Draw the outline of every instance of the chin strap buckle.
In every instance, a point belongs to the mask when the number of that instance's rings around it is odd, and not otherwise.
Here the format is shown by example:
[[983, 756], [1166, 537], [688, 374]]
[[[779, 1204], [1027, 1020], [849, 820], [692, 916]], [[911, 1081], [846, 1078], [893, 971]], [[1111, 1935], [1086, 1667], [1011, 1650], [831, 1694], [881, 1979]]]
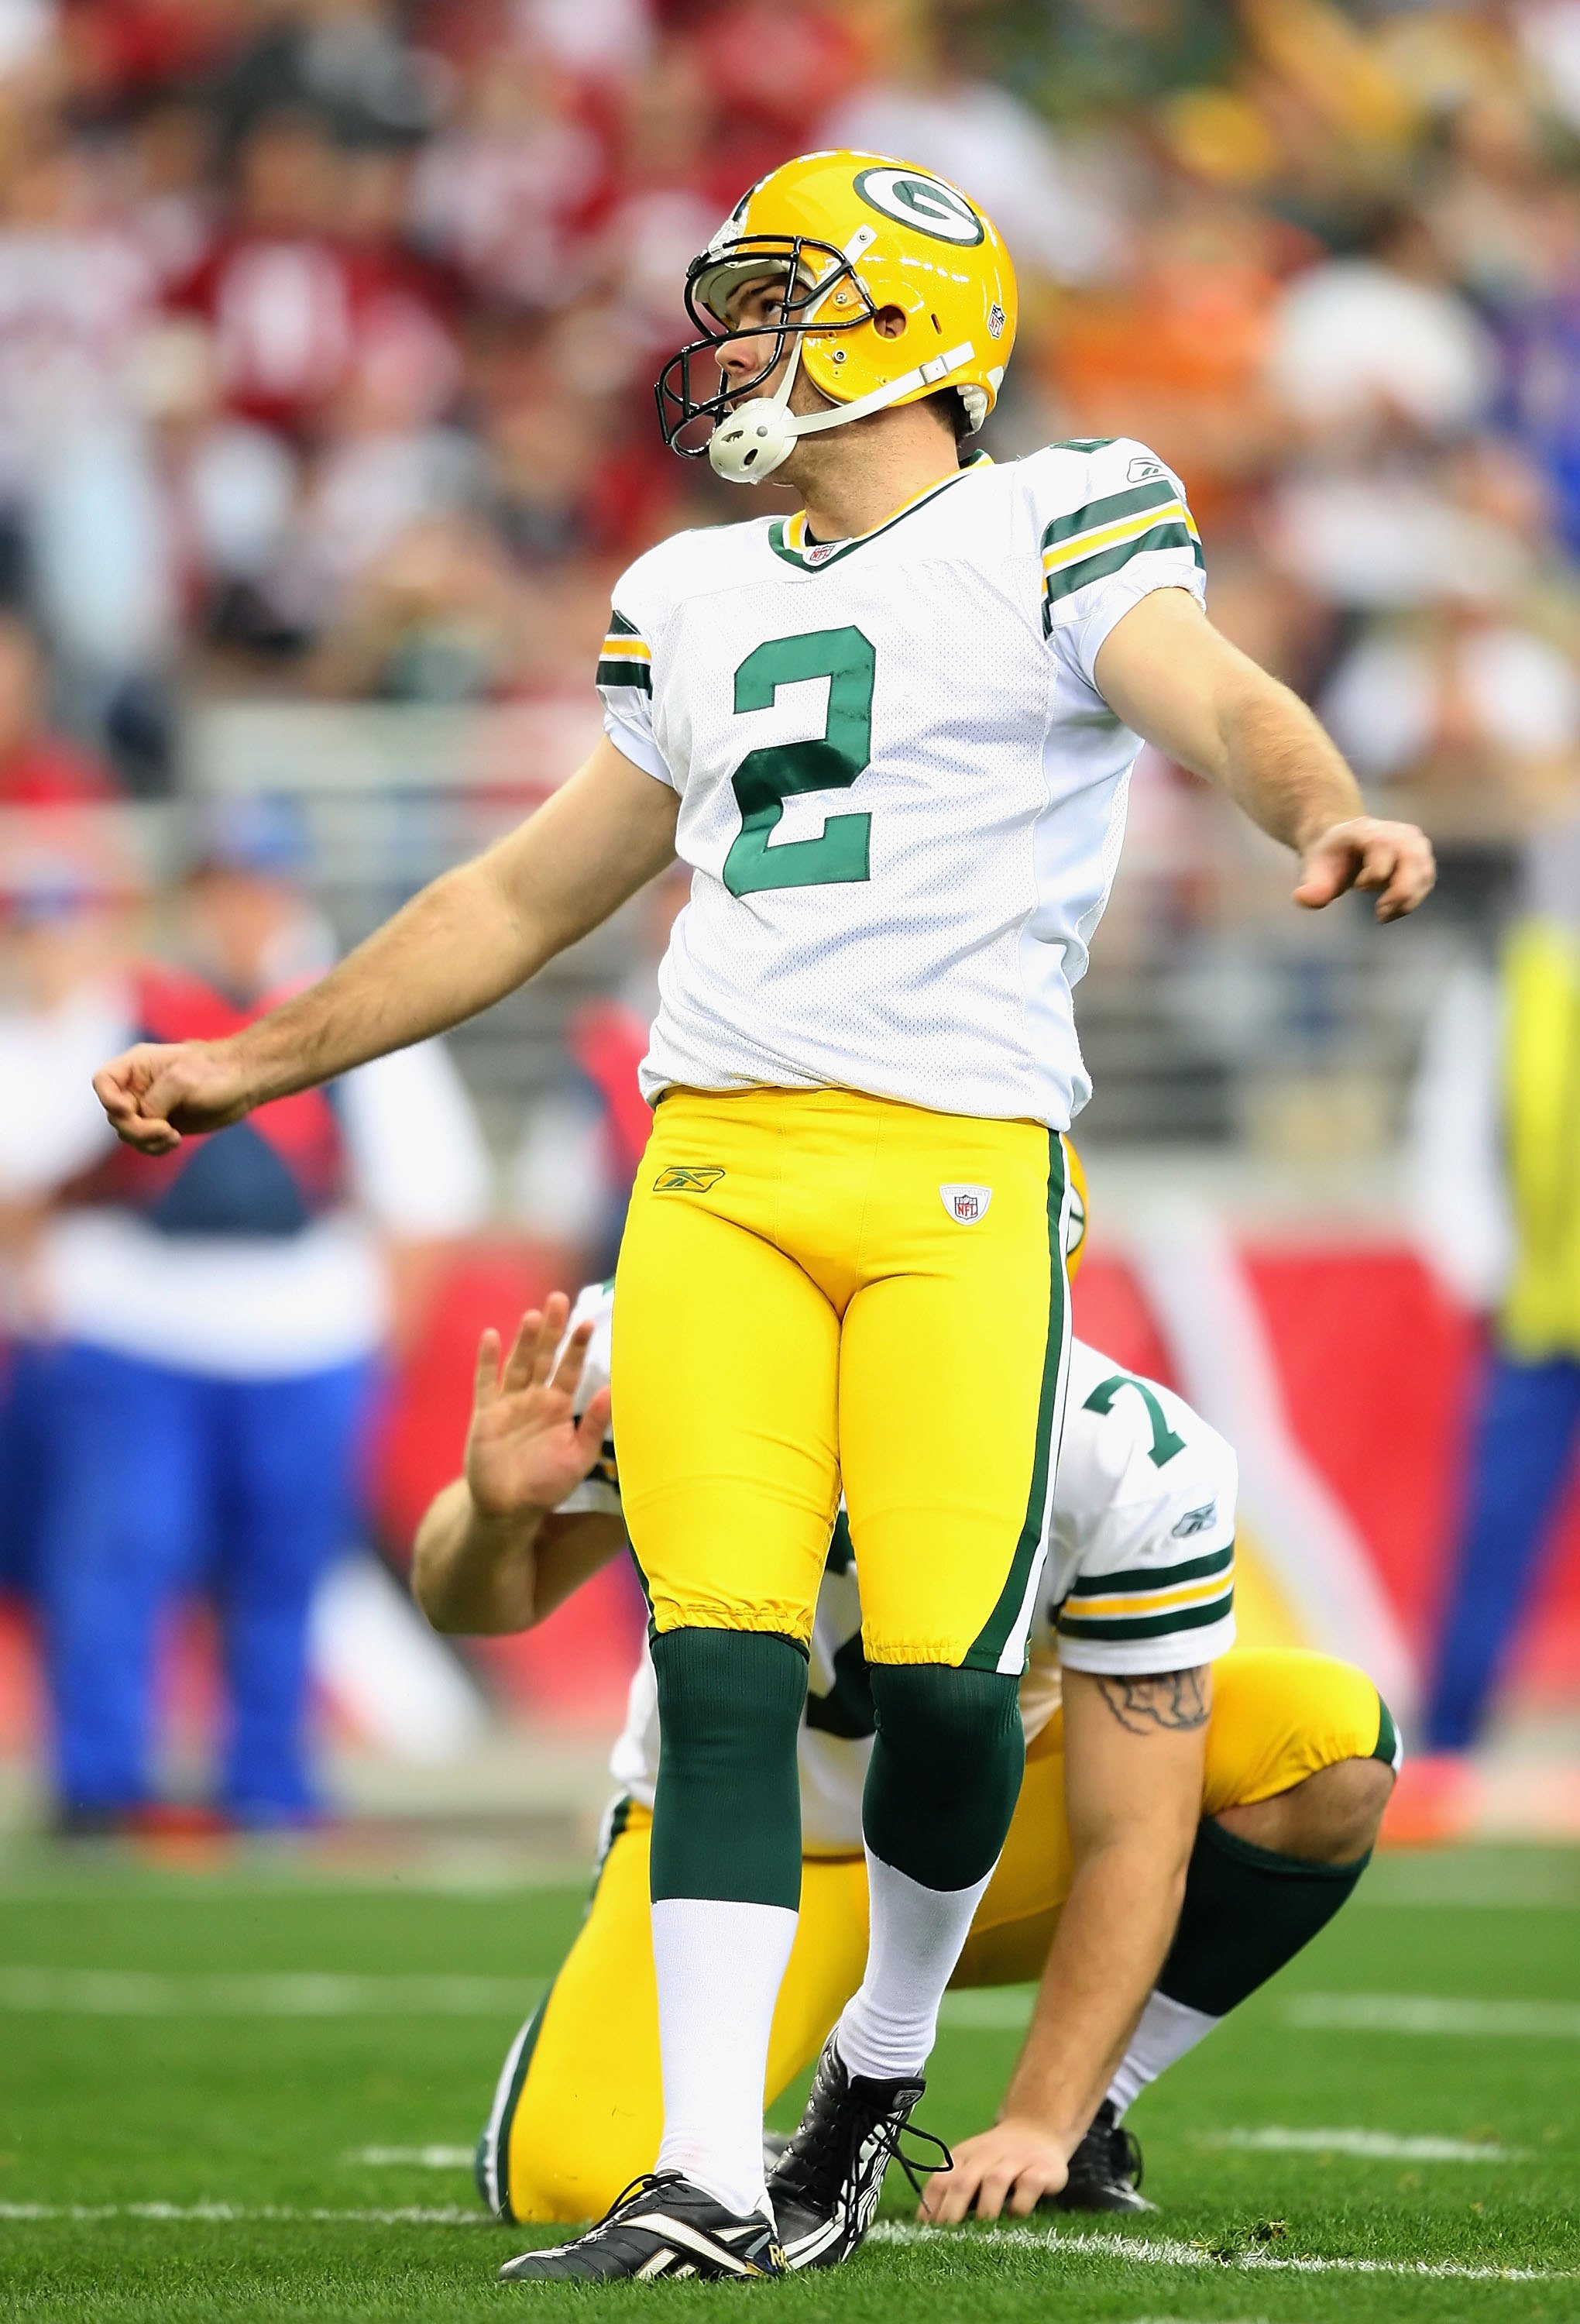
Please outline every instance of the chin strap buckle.
[[922, 364], [918, 368], [917, 376], [922, 383], [930, 385], [938, 383], [971, 359], [974, 350], [969, 341]]

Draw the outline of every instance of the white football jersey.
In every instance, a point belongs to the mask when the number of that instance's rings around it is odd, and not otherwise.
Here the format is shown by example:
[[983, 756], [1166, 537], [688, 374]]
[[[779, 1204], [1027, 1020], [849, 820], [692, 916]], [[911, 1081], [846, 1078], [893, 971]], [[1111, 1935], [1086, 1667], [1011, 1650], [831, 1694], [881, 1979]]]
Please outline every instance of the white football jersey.
[[1089, 1094], [1070, 1003], [1117, 864], [1129, 774], [1140, 744], [1096, 691], [1097, 651], [1125, 611], [1159, 586], [1204, 594], [1202, 555], [1179, 480], [1141, 443], [1123, 438], [1061, 444], [1000, 466], [980, 455], [866, 535], [835, 544], [809, 542], [800, 516], [680, 533], [639, 558], [620, 580], [597, 673], [609, 734], [625, 755], [679, 794], [677, 849], [694, 878], [659, 976], [661, 1002], [642, 1076], [649, 1101], [666, 1087], [842, 1086], [942, 1111], [1068, 1125]]
[[[1058, 1706], [1061, 1668], [1137, 1676], [1215, 1661], [1234, 1645], [1233, 1582], [1237, 1468], [1232, 1448], [1177, 1395], [1077, 1340], [1071, 1342], [1069, 1403], [1055, 1486], [1051, 1543], [1020, 1699], [1029, 1741]], [[860, 1646], [861, 1610], [850, 1534], [842, 1510], [835, 1527], [811, 1638], [807, 1702], [799, 1740], [804, 1848], [811, 1854], [846, 1854], [859, 1849], [861, 1798], [873, 1731], [871, 1694]], [[623, 1793], [651, 1807], [658, 1762], [657, 1695], [651, 1660], [645, 1647], [630, 1688], [627, 1723], [611, 1757], [611, 1770]], [[582, 1292], [570, 1323], [594, 1322], [581, 1400], [607, 1382], [613, 1286], [603, 1285]], [[598, 1468], [561, 1506], [620, 1514], [614, 1444], [607, 1441]]]

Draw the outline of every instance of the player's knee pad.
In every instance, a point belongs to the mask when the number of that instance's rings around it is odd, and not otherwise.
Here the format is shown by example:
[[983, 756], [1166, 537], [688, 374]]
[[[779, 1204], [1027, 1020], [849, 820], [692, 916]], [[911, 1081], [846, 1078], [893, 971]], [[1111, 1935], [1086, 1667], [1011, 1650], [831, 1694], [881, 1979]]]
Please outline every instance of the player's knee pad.
[[928, 1887], [947, 1891], [969, 1886], [988, 1875], [999, 1855], [1018, 1794], [1025, 1757], [1016, 1678], [996, 1672], [929, 1665], [877, 1665], [869, 1671], [877, 1732], [865, 1794], [864, 1825], [867, 1842], [876, 1855]]
[[807, 1658], [798, 1644], [776, 1634], [686, 1628], [661, 1633], [652, 1642], [662, 1739], [651, 1851], [651, 1892], [654, 1899], [688, 1896], [797, 1906], [800, 1885], [800, 1817], [797, 1734], [806, 1691]]

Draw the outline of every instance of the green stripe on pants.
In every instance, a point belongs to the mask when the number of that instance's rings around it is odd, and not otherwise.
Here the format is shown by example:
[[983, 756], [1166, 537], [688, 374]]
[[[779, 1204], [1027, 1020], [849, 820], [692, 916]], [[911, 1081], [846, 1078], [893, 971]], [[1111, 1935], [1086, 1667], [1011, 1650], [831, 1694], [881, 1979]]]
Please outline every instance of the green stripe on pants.
[[1050, 1131], [1046, 1216], [1050, 1268], [1048, 1327], [1037, 1413], [1033, 1471], [1025, 1513], [1009, 1572], [989, 1618], [964, 1658], [964, 1667], [997, 1670], [1020, 1619], [1044, 1551], [1053, 1467], [1058, 1451], [1055, 1434], [1068, 1332], [1068, 1286], [1062, 1245], [1062, 1223], [1066, 1189], [1063, 1146], [1058, 1132]]

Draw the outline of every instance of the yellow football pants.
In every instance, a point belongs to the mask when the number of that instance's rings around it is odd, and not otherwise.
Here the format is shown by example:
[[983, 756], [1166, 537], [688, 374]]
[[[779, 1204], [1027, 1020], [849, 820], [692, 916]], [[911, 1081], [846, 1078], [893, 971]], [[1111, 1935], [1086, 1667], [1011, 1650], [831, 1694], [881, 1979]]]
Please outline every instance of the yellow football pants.
[[[628, 1804], [603, 1859], [584, 1924], [544, 2003], [512, 2050], [500, 2084], [482, 2154], [490, 2200], [516, 2221], [573, 2221], [601, 2214], [630, 2180], [652, 2166], [662, 2130], [661, 2074], [648, 1897], [648, 1813]], [[1373, 1684], [1355, 1667], [1313, 1653], [1235, 1652], [1217, 1664], [1203, 1790], [1203, 1815], [1272, 1797], [1327, 1766], [1375, 1752], [1386, 1720]], [[1072, 1868], [1064, 1806], [1062, 1720], [1058, 1715], [1033, 1742], [1009, 1838], [951, 1982], [955, 1987], [1023, 1982], [1040, 1976]], [[860, 1858], [804, 1859], [798, 1930], [774, 2019], [765, 2090], [769, 2102], [817, 2053], [864, 1971], [868, 1936], [865, 1864]]]
[[633, 1195], [620, 1258], [612, 1350], [614, 1421], [625, 1517], [659, 1632], [687, 1626], [776, 1632], [807, 1642], [841, 1484], [858, 1549], [868, 1659], [1019, 1671], [1046, 1535], [1066, 1365], [1065, 1178], [1061, 1140], [1039, 1124], [943, 1115], [849, 1092], [761, 1090], [727, 1094], [672, 1091], [662, 1102]]

